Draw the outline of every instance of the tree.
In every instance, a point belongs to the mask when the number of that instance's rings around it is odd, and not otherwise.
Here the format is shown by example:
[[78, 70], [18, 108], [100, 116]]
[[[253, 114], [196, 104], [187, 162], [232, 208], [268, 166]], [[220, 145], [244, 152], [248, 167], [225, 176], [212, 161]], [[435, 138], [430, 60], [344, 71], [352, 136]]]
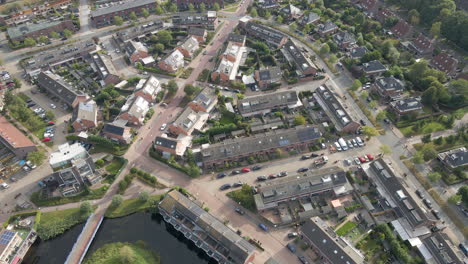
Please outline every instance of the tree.
[[56, 39], [60, 38], [60, 35], [56, 32], [51, 32], [50, 35], [50, 37]]
[[306, 118], [305, 120], [304, 116], [300, 115], [296, 115], [294, 118], [294, 123], [296, 126], [303, 125], [306, 123]]
[[164, 12], [162, 8], [158, 5], [155, 9], [155, 13], [156, 15], [160, 15]]
[[371, 100], [373, 101], [369, 102], [369, 107], [374, 108], [378, 107], [377, 106], [377, 101], [375, 100]]
[[158, 32], [157, 35], [159, 42], [166, 46], [170, 44], [170, 43], [173, 39], [172, 35], [169, 31], [165, 30], [162, 30]]
[[431, 141], [431, 134], [426, 134], [428, 135], [424, 135], [421, 139], [422, 142], [425, 143], [430, 143]]
[[122, 247], [119, 252], [119, 262], [125, 264], [130, 264], [135, 263], [135, 254], [131, 247], [130, 247], [126, 245]]
[[141, 193], [140, 191], [138, 198], [139, 196], [139, 199], [143, 202], [147, 202], [149, 200], [150, 196], [148, 192], [146, 191], [142, 191]]
[[458, 189], [457, 194], [461, 195], [462, 202], [466, 205], [464, 206], [468, 206], [468, 185], [464, 185]]
[[415, 164], [420, 164], [424, 163], [424, 159], [422, 153], [418, 151], [419, 152], [416, 152], [412, 159], [412, 162]]
[[357, 91], [358, 89], [362, 87], [362, 82], [361, 84], [360, 80], [356, 79], [353, 83], [350, 89], [353, 91]]
[[155, 51], [159, 53], [163, 52], [165, 48], [164, 44], [160, 43], [158, 43], [154, 45], [154, 47]]
[[379, 112], [378, 113], [376, 116], [376, 120], [381, 121], [385, 119], [386, 117], [387, 119], [387, 116], [388, 112], [384, 110], [383, 110]]
[[201, 89], [191, 84], [187, 84], [186, 86], [185, 84], [184, 91], [188, 97], [191, 97]]
[[440, 36], [441, 30], [441, 24], [443, 23], [439, 22], [434, 22], [436, 23], [433, 23], [430, 29], [430, 33], [434, 38], [438, 38]]
[[121, 205], [123, 201], [123, 199], [122, 195], [117, 194], [113, 196], [111, 204], [111, 207], [115, 208]]
[[323, 55], [328, 54], [330, 52], [330, 48], [328, 44], [326, 43], [324, 44], [323, 44], [319, 51], [320, 54]]
[[283, 22], [283, 17], [280, 15], [279, 14], [276, 18], [276, 22], [279, 24], [282, 24]]
[[430, 174], [429, 172], [427, 176], [428, 178], [431, 182], [435, 182], [439, 180], [440, 178], [441, 180], [441, 174], [438, 172], [431, 172]]
[[64, 37], [68, 39], [68, 38], [72, 36], [73, 33], [71, 33], [73, 32], [67, 29], [64, 29], [62, 33]]
[[189, 176], [194, 178], [199, 176], [201, 173], [200, 169], [199, 167], [195, 165], [191, 165], [188, 169], [188, 172], [187, 173]]
[[389, 145], [384, 144], [380, 146], [380, 151], [384, 154], [382, 155], [391, 154], [392, 152], [392, 151]]
[[331, 54], [329, 57], [329, 59], [328, 59], [331, 64], [335, 64], [337, 61], [338, 60], [335, 54]]
[[414, 9], [413, 9], [411, 10], [410, 10], [408, 14], [409, 18], [409, 22], [413, 25], [418, 25], [420, 21], [420, 15], [418, 11]]
[[377, 130], [373, 127], [368, 126], [364, 126], [362, 127], [363, 133], [363, 134], [369, 137], [376, 136], [380, 135], [379, 134]]
[[114, 16], [113, 19], [113, 24], [117, 26], [119, 26], [123, 24], [123, 22], [124, 22], [122, 17], [118, 16]]
[[296, 31], [298, 26], [297, 25], [294, 21], [293, 24], [292, 22], [289, 26], [289, 29], [292, 31]]
[[206, 10], [206, 5], [203, 3], [202, 2], [199, 6], [199, 11], [201, 12], [205, 12]]
[[39, 43], [47, 43], [48, 41], [48, 37], [43, 35], [42, 35], [37, 39]]
[[220, 10], [220, 6], [216, 1], [213, 6], [213, 8], [215, 11], [219, 11]]
[[178, 89], [178, 85], [177, 84], [174, 80], [170, 80], [168, 83], [167, 88], [169, 93], [174, 94], [176, 93]]
[[53, 120], [55, 119], [55, 115], [51, 110], [47, 110], [49, 111], [46, 111], [45, 116], [48, 120]]
[[149, 13], [148, 9], [144, 8], [141, 10], [141, 15], [145, 18], [149, 17], [150, 13]]
[[256, 8], [252, 8], [250, 12], [250, 15], [253, 17], [257, 17], [258, 15]]
[[29, 38], [25, 38], [24, 41], [24, 45], [28, 47], [31, 47], [36, 45], [36, 41], [32, 38], [28, 37]]
[[30, 162], [36, 165], [39, 166], [42, 164], [46, 157], [44, 153], [40, 151], [35, 151], [37, 152], [29, 152], [27, 156], [27, 160], [32, 161]]
[[93, 210], [92, 204], [88, 201], [83, 201], [85, 202], [81, 203], [80, 207], [80, 211], [82, 215], [86, 216], [90, 214]]
[[133, 20], [137, 20], [137, 17], [136, 13], [132, 11], [129, 15], [130, 19]]
[[458, 194], [454, 194], [456, 195], [453, 195], [448, 198], [448, 202], [452, 204], [457, 204], [461, 201], [462, 197], [462, 196]]
[[369, 95], [368, 91], [363, 91], [360, 95], [360, 97], [364, 100], [368, 98], [369, 96]]
[[436, 150], [435, 149], [432, 144], [425, 144], [421, 150], [422, 155], [423, 154], [424, 161], [428, 161], [433, 159], [438, 156], [436, 155], [438, 154]]
[[13, 81], [14, 83], [14, 87], [17, 88], [17, 89], [22, 87], [22, 84], [20, 80], [16, 78], [14, 78]]
[[192, 12], [196, 9], [195, 8], [193, 4], [191, 2], [188, 6], [188, 10]]

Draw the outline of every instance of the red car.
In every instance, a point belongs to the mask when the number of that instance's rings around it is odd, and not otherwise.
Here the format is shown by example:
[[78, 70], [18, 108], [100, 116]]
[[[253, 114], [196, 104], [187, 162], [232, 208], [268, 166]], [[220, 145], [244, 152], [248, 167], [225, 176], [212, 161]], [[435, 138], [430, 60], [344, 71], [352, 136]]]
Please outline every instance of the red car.
[[367, 157], [370, 161], [374, 160], [374, 157], [370, 154], [365, 155], [367, 156]]
[[361, 163], [365, 163], [368, 161], [363, 157], [358, 157]]
[[55, 125], [55, 122], [53, 121], [49, 121], [48, 123], [48, 127], [49, 126]]
[[52, 141], [51, 140], [51, 138], [50, 137], [46, 137], [41, 141], [46, 142]]
[[247, 173], [251, 171], [249, 168], [244, 168], [240, 171], [243, 173]]

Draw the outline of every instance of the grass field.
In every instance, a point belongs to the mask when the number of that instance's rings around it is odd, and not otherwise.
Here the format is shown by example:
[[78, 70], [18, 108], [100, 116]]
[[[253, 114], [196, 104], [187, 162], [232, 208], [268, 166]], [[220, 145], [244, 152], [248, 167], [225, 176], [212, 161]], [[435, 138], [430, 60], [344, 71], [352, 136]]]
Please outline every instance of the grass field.
[[[116, 218], [125, 216], [141, 211], [147, 210], [150, 206], [151, 205], [148, 201], [144, 202], [138, 198], [134, 199], [130, 199], [123, 201], [121, 205], [114, 209], [108, 209], [108, 210], [105, 215], [108, 218]], [[153, 196], [151, 197], [159, 200], [161, 197], [161, 195], [155, 195], [157, 196]]]
[[353, 221], [349, 221], [344, 224], [338, 229], [337, 228], [336, 233], [340, 236], [344, 236], [350, 232], [353, 229], [357, 226], [356, 223], [352, 222]]
[[422, 128], [417, 131], [413, 131], [413, 126], [409, 126], [401, 128], [400, 127], [400, 132], [404, 134], [405, 137], [415, 136], [416, 135], [423, 134], [427, 134], [438, 131], [445, 130], [446, 128], [444, 125], [437, 122], [430, 122], [425, 124]]
[[224, 11], [229, 12], [236, 12], [236, 11], [238, 7], [238, 3], [234, 3], [234, 4], [229, 5], [225, 7], [226, 8], [222, 10]]
[[125, 161], [125, 159], [119, 158], [114, 158], [110, 164], [105, 167], [106, 171], [111, 174], [116, 174], [120, 169], [123, 165]]
[[74, 208], [57, 211], [42, 213], [40, 220], [37, 226], [37, 233], [41, 239], [46, 240], [57, 236], [63, 233], [70, 228], [82, 222], [86, 221], [89, 215], [84, 213], [80, 211], [80, 207]]
[[85, 259], [84, 262], [86, 264], [117, 264], [121, 263], [148, 264], [160, 264], [160, 258], [158, 254], [151, 251], [142, 241], [138, 241], [134, 244], [126, 243], [121, 243], [121, 242], [106, 244], [94, 252], [90, 257]]

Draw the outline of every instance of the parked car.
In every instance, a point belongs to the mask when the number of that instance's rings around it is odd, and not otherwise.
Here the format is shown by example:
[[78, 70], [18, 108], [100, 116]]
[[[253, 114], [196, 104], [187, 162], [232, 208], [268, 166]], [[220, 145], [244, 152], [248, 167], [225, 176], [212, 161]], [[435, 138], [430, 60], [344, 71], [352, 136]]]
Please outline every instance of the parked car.
[[363, 157], [358, 157], [358, 158], [360, 162], [361, 163], [365, 163], [368, 161]]
[[415, 191], [415, 192], [419, 198], [424, 199], [425, 197], [421, 190], [419, 189]]
[[241, 173], [241, 171], [239, 170], [234, 170], [230, 173], [233, 175], [236, 175]]
[[321, 156], [320, 155], [315, 153], [311, 153], [311, 157], [313, 158]]
[[366, 155], [366, 156], [369, 160], [370, 161], [374, 160], [374, 159], [373, 155], [369, 154]]
[[302, 160], [310, 159], [312, 157], [308, 155], [304, 155], [301, 157], [301, 161]]
[[22, 168], [25, 172], [29, 172], [31, 169], [27, 166], [23, 166]]
[[468, 248], [465, 244], [461, 243], [459, 245], [460, 250], [462, 251], [464, 255], [468, 257]]
[[357, 147], [355, 148], [359, 147], [359, 146], [355, 139], [352, 139], [351, 141], [354, 147]]
[[363, 147], [364, 145], [364, 143], [360, 137], [356, 137], [357, 145], [358, 143], [359, 147]]
[[351, 148], [349, 149], [354, 148], [354, 146], [351, 141], [352, 140], [348, 140], [347, 142], [348, 148]]
[[344, 162], [346, 166], [351, 166], [352, 163], [350, 159], [345, 159]]
[[243, 173], [247, 173], [251, 171], [250, 168], [244, 168], [240, 171]]
[[41, 141], [46, 142], [48, 142], [52, 140], [50, 139], [52, 138], [46, 137]]
[[164, 102], [160, 104], [160, 106], [165, 107], [169, 106], [166, 104], [168, 103], [164, 103]]
[[165, 130], [167, 126], [167, 124], [165, 123], [163, 123], [160, 128], [161, 131]]
[[217, 179], [223, 178], [224, 177], [228, 175], [225, 173], [220, 173], [217, 175]]
[[50, 106], [52, 109], [56, 109], [58, 107], [54, 104], [50, 104]]
[[428, 209], [432, 209], [433, 207], [431, 201], [429, 199], [425, 198], [424, 200], [423, 198], [423, 202], [427, 207]]
[[298, 256], [299, 259], [302, 264], [309, 264], [309, 263], [304, 256]]
[[1, 187], [4, 189], [8, 189], [10, 186], [6, 183], [4, 182], [0, 184], [0, 188]]
[[391, 123], [389, 119], [387, 118], [385, 118], [384, 121], [385, 123], [390, 124]]
[[34, 169], [37, 167], [37, 166], [30, 161], [27, 161], [26, 164], [29, 168]]
[[252, 167], [253, 172], [254, 171], [259, 170], [263, 167], [259, 165], [256, 165]]
[[284, 177], [287, 176], [287, 172], [285, 171], [283, 171], [277, 174], [279, 175], [276, 176], [280, 177]]
[[219, 189], [222, 190], [220, 191], [226, 190], [231, 188], [231, 184], [225, 184], [221, 186], [220, 187]]
[[235, 208], [235, 212], [236, 212], [241, 215], [244, 215], [245, 213], [242, 209], [238, 208]]
[[264, 231], [267, 232], [269, 231], [268, 227], [261, 223], [258, 225], [259, 227], [260, 228]]
[[236, 182], [232, 184], [232, 188], [234, 188], [243, 187], [241, 186], [246, 183], [243, 182]]
[[367, 123], [363, 120], [361, 118], [360, 122], [362, 126], [366, 126]]
[[295, 253], [296, 251], [296, 249], [294, 245], [295, 244], [289, 243], [288, 242], [287, 247], [292, 253]]
[[27, 106], [30, 108], [36, 106], [36, 104], [34, 103], [29, 103]]
[[277, 177], [278, 176], [274, 174], [270, 174], [268, 177], [268, 179], [276, 179]]
[[49, 121], [47, 124], [47, 126], [51, 126], [55, 125], [55, 122], [53, 121]]
[[299, 169], [296, 171], [300, 173], [306, 172], [310, 169], [305, 167], [304, 167]]
[[290, 232], [292, 233], [288, 233], [287, 237], [291, 239], [292, 238], [294, 238], [298, 236], [298, 233], [296, 232]]
[[441, 216], [438, 210], [433, 209], [432, 211], [431, 209], [432, 214], [434, 215], [436, 219], [440, 220], [441, 218]]
[[257, 181], [266, 181], [267, 179], [267, 177], [265, 176], [258, 176], [257, 179]]

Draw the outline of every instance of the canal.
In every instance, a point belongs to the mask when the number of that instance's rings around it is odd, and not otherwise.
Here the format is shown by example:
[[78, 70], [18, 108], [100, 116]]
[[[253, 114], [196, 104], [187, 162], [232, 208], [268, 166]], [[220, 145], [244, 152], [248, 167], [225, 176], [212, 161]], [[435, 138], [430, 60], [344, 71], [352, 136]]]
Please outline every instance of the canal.
[[[192, 242], [188, 240], [169, 225], [167, 225], [159, 215], [153, 216], [148, 213], [137, 213], [125, 217], [113, 219], [105, 219], [88, 251], [88, 256], [105, 244], [116, 242], [128, 242], [133, 243], [140, 240], [145, 242], [150, 249], [159, 253], [163, 264], [179, 263], [194, 264], [213, 264], [217, 262], [208, 257], [205, 253], [197, 248]], [[81, 224], [72, 228], [57, 238], [45, 241], [37, 241], [27, 254], [23, 262], [25, 264], [63, 264], [65, 261], [69, 252], [85, 224]]]

